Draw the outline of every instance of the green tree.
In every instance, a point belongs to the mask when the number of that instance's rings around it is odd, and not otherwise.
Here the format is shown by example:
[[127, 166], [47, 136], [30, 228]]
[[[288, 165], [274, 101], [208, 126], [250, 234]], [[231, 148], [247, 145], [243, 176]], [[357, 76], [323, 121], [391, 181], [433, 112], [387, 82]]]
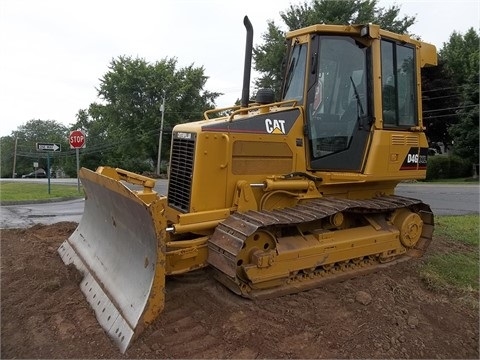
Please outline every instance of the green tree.
[[[280, 13], [282, 19], [289, 31], [316, 24], [351, 24], [374, 23], [385, 29], [400, 33], [407, 33], [408, 28], [415, 23], [415, 17], [399, 17], [400, 7], [396, 5], [386, 8], [378, 6], [378, 0], [315, 0], [290, 6], [285, 12]], [[254, 49], [255, 69], [261, 74], [255, 81], [255, 88], [274, 88], [277, 100], [280, 98], [283, 75], [283, 68], [282, 64], [285, 51], [285, 45], [284, 41], [285, 33], [271, 20], [266, 33], [262, 35], [264, 43]]]
[[5, 136], [0, 139], [1, 163], [1, 177], [12, 177], [13, 173], [13, 167], [15, 161], [15, 172], [19, 175], [33, 171], [33, 163], [37, 162], [40, 168], [47, 169], [47, 153], [38, 151], [37, 152], [36, 143], [52, 143], [60, 145], [62, 150], [61, 152], [49, 152], [51, 169], [63, 168], [72, 162], [69, 158], [68, 130], [66, 126], [54, 120], [31, 120], [20, 126], [8, 136]]
[[82, 166], [93, 168], [99, 165], [109, 165], [139, 172], [152, 171], [156, 166], [161, 120], [161, 104], [165, 95], [164, 126], [162, 145], [162, 159], [167, 159], [170, 142], [170, 130], [178, 123], [201, 119], [203, 111], [214, 107], [214, 101], [221, 94], [204, 90], [207, 78], [204, 73], [204, 68], [191, 65], [177, 70], [177, 62], [175, 58], [161, 60], [152, 64], [142, 59], [123, 56], [112, 60], [109, 66], [109, 70], [100, 80], [98, 96], [102, 99], [102, 103], [93, 103], [86, 109], [79, 111], [76, 125], [87, 132], [88, 146], [82, 153]]
[[472, 27], [463, 35], [457, 32], [453, 32], [448, 41], [439, 52], [440, 58], [444, 62], [446, 74], [451, 80], [452, 93], [456, 91], [459, 95], [453, 105], [447, 108], [455, 119], [450, 125], [448, 130], [452, 140], [454, 153], [470, 161], [475, 164], [479, 164], [479, 66], [480, 50], [479, 35]]
[[280, 98], [280, 92], [283, 76], [285, 49], [285, 33], [278, 28], [273, 22], [269, 22], [267, 32], [262, 35], [264, 43], [253, 49], [253, 55], [255, 62], [254, 68], [262, 74], [259, 78], [255, 80], [255, 85], [257, 89], [264, 88], [274, 89], [277, 100]]
[[451, 110], [457, 106], [461, 93], [457, 87], [452, 85], [453, 81], [445, 69], [445, 61], [439, 59], [438, 65], [433, 67], [429, 67], [422, 69], [422, 88], [423, 122], [426, 128], [426, 133], [431, 147], [441, 150], [440, 143], [444, 145], [445, 150], [449, 150], [452, 140], [449, 131], [451, 124], [457, 122], [457, 115]]

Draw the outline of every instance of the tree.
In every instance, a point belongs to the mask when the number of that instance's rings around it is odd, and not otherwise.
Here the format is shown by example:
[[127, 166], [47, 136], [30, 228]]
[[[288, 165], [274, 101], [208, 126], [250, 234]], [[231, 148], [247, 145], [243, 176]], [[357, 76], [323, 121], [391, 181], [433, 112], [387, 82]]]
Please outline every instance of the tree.
[[93, 168], [101, 164], [124, 168], [139, 172], [153, 170], [157, 161], [161, 114], [160, 106], [165, 95], [164, 133], [162, 154], [167, 158], [170, 144], [170, 130], [178, 123], [201, 119], [204, 110], [214, 108], [214, 100], [221, 94], [203, 90], [208, 78], [204, 74], [204, 68], [191, 65], [177, 70], [177, 61], [174, 57], [150, 64], [143, 59], [123, 56], [112, 60], [109, 66], [109, 70], [100, 80], [100, 85], [97, 91], [103, 103], [93, 103], [86, 109], [79, 111], [75, 125], [87, 131], [88, 147], [82, 153], [82, 165]]
[[[396, 5], [385, 8], [378, 6], [378, 0], [315, 0], [308, 2], [304, 2], [298, 5], [292, 5], [284, 12], [280, 13], [282, 19], [289, 31], [316, 24], [351, 24], [376, 23], [385, 29], [399, 33], [407, 33], [408, 28], [415, 23], [415, 17], [406, 16], [399, 18], [400, 7]], [[267, 33], [262, 36], [264, 43], [254, 49], [255, 70], [260, 71], [260, 77], [255, 80], [255, 88], [274, 88], [277, 100], [280, 98], [283, 75], [283, 68], [282, 64], [285, 51], [284, 39], [286, 34], [272, 21], [268, 23]]]
[[279, 28], [275, 26], [274, 22], [269, 22], [267, 33], [263, 34], [262, 37], [265, 43], [253, 49], [253, 56], [255, 60], [255, 69], [264, 74], [254, 82], [257, 89], [262, 88], [267, 88], [274, 89], [277, 99], [280, 95], [279, 90], [282, 82], [284, 65], [283, 61], [285, 53], [285, 48], [284, 39], [285, 35]]
[[[449, 131], [451, 124], [457, 122], [457, 114], [449, 110], [456, 107], [461, 94], [456, 86], [452, 86], [452, 79], [445, 69], [445, 61], [439, 59], [438, 65], [433, 67], [429, 67], [422, 69], [422, 93], [423, 121], [430, 146], [438, 149], [448, 151], [452, 140]], [[444, 150], [440, 148], [439, 144], [444, 144]]]
[[68, 142], [68, 129], [62, 124], [53, 120], [43, 120], [38, 119], [32, 120], [20, 126], [9, 136], [2, 137], [0, 142], [1, 152], [1, 177], [12, 177], [13, 173], [13, 165], [15, 161], [15, 171], [18, 175], [33, 171], [33, 163], [37, 162], [39, 167], [47, 170], [47, 153], [37, 151], [36, 147], [36, 143], [53, 143], [58, 144], [62, 147], [62, 152], [53, 152], [49, 153], [51, 167], [60, 167], [64, 168], [70, 162], [68, 154], [69, 147]]
[[451, 35], [449, 40], [440, 51], [440, 59], [444, 62], [446, 74], [451, 80], [452, 92], [457, 92], [459, 95], [453, 105], [449, 109], [456, 119], [449, 126], [448, 131], [453, 143], [454, 153], [470, 161], [474, 164], [479, 164], [479, 59], [480, 55], [479, 46], [479, 34], [471, 27], [463, 36], [455, 31]]

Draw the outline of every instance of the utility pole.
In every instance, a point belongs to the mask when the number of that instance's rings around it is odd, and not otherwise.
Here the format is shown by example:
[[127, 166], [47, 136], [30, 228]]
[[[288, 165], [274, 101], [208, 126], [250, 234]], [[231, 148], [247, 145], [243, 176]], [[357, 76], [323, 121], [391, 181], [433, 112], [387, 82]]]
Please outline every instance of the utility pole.
[[17, 151], [18, 137], [15, 138], [14, 154], [13, 165], [13, 169], [12, 178], [15, 178], [16, 168], [16, 157]]
[[161, 121], [159, 139], [158, 151], [157, 166], [157, 170], [156, 168], [157, 175], [160, 175], [161, 171], [160, 172], [161, 158], [161, 152], [163, 133], [164, 120], [165, 104], [165, 91], [163, 91], [163, 99], [162, 104], [160, 108], [161, 112]]

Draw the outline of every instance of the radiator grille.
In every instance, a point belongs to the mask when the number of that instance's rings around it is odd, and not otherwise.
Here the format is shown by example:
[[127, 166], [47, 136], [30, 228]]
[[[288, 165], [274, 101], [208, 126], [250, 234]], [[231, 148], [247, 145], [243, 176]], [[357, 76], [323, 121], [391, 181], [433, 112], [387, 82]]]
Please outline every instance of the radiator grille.
[[400, 146], [405, 145], [405, 137], [402, 135], [395, 135], [395, 134], [391, 136], [391, 144], [394, 145], [398, 145]]
[[176, 138], [175, 133], [172, 144], [168, 193], [168, 202], [169, 206], [183, 212], [188, 212], [190, 207], [190, 198], [193, 172], [195, 145], [195, 134], [191, 134], [191, 138]]
[[407, 136], [406, 139], [406, 144], [411, 146], [415, 146], [418, 147], [419, 145], [419, 137], [417, 136]]
[[401, 146], [406, 145], [415, 146], [419, 147], [419, 138], [418, 136], [414, 136], [402, 135], [393, 134], [391, 137], [391, 144], [393, 145], [397, 145]]

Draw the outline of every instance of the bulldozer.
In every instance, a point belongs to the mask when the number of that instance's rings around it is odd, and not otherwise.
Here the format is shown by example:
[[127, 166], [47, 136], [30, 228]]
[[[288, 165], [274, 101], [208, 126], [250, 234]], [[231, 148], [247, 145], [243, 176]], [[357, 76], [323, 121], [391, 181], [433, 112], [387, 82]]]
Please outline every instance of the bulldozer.
[[66, 265], [73, 265], [84, 275], [80, 287], [102, 327], [122, 353], [164, 310], [166, 278], [211, 267], [215, 278], [236, 294], [247, 298], [264, 299], [313, 289], [327, 282], [340, 281], [383, 269], [404, 260], [421, 257], [431, 243], [434, 227], [434, 216], [429, 206], [420, 200], [395, 195], [395, 188], [399, 182], [426, 178], [428, 144], [422, 119], [421, 86], [421, 69], [438, 64], [435, 46], [408, 36], [387, 31], [374, 24], [356, 25], [314, 25], [287, 33], [283, 85], [279, 102], [271, 89], [259, 89], [253, 101], [249, 93], [253, 44], [253, 26], [245, 16], [246, 44], [242, 95], [239, 105], [205, 111], [203, 120], [175, 125], [172, 132], [167, 195], [155, 192], [155, 179], [118, 168], [100, 166], [94, 171], [81, 167], [78, 175], [85, 191], [85, 209], [77, 228], [57, 251]]

